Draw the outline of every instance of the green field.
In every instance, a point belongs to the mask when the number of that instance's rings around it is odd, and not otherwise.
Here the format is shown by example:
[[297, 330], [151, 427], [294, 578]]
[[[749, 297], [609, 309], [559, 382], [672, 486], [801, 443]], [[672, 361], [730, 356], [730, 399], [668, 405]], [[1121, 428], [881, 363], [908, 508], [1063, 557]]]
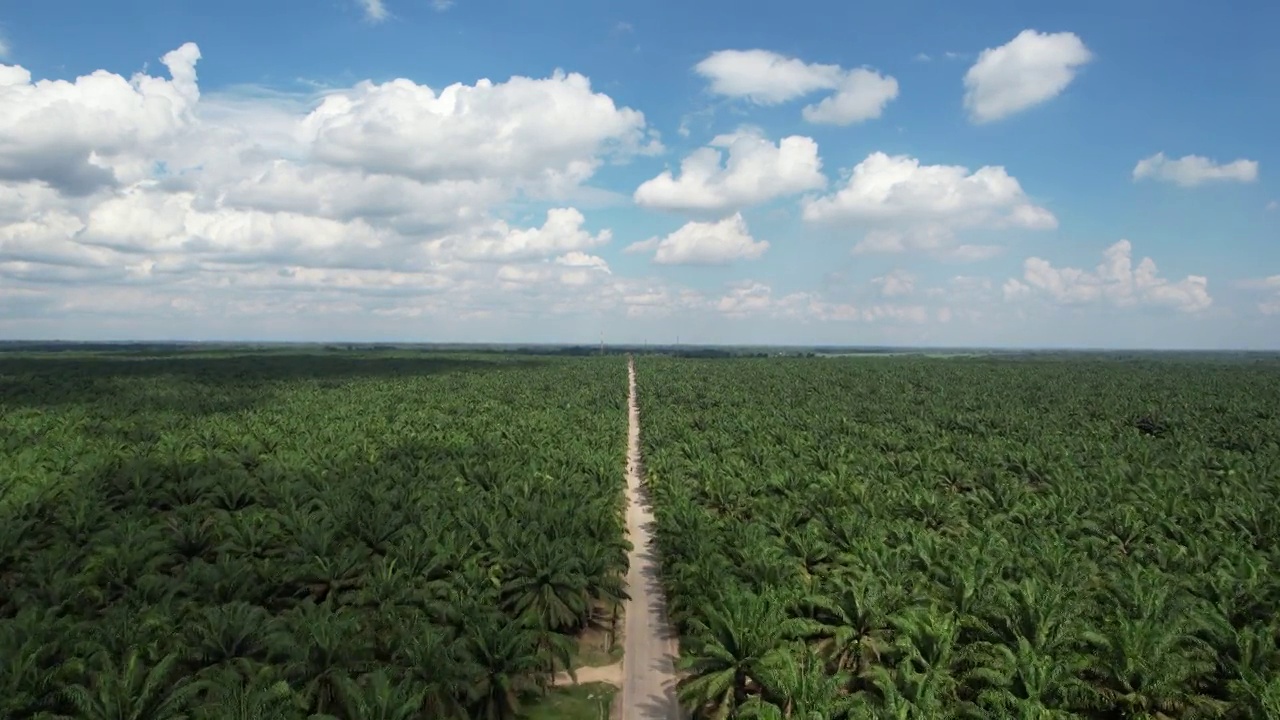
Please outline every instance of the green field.
[[[622, 520], [626, 415], [625, 358], [387, 350], [226, 349], [194, 352], [153, 347], [114, 352], [0, 353], [0, 718], [403, 718], [602, 718], [614, 693], [607, 685], [549, 687], [553, 672], [568, 665], [613, 663], [619, 654], [598, 641], [612, 635], [628, 556]], [[643, 446], [668, 599], [686, 665], [681, 695], [698, 716], [856, 719], [1277, 718], [1280, 710], [1280, 362], [1267, 358], [1103, 356], [929, 357], [637, 358]]]
[[1280, 364], [1101, 360], [936, 360], [902, 357], [878, 359], [680, 361], [653, 359], [639, 365], [646, 464], [655, 504], [665, 583], [688, 671], [682, 697], [709, 718], [742, 709], [807, 718], [1280, 718], [1280, 443]]
[[562, 360], [404, 353], [329, 356], [277, 353], [0, 357], [0, 719], [52, 713], [79, 718], [303, 718], [318, 712], [344, 718], [539, 717], [587, 703], [584, 718], [599, 717], [576, 690], [545, 692], [551, 672], [575, 661], [576, 636], [589, 627], [608, 626], [627, 561], [622, 521], [626, 372], [623, 358]]

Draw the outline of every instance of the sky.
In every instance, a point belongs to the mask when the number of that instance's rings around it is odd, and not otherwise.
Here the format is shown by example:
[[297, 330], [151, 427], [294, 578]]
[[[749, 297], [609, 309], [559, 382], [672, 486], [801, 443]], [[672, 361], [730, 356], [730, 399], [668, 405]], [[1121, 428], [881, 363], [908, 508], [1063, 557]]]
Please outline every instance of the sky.
[[1280, 349], [1280, 141], [1279, 45], [1280, 4], [1242, 0], [1227, 7], [1191, 0], [849, 3], [831, 0], [651, 2], [442, 0], [303, 0], [184, 2], [0, 1], [0, 339], [660, 343], [1026, 347]]

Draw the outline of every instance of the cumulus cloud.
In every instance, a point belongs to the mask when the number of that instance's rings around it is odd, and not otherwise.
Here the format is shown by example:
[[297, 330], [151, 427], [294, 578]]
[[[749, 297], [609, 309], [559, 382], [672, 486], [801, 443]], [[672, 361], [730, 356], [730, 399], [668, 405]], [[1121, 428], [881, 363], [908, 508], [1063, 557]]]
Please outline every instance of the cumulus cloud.
[[[308, 96], [262, 90], [201, 96], [195, 69], [201, 50], [190, 42], [163, 57], [169, 76], [121, 76], [103, 69], [73, 80], [36, 80], [22, 67], [0, 65], [0, 273], [8, 286], [41, 296], [49, 312], [167, 313], [176, 316], [228, 314], [371, 313], [391, 318], [432, 314], [450, 320], [488, 312], [570, 313], [622, 307], [635, 282], [613, 276], [605, 260], [591, 253], [611, 240], [609, 229], [589, 229], [586, 217], [564, 200], [591, 194], [590, 182], [598, 166], [659, 149], [641, 114], [592, 89], [585, 76], [557, 72], [548, 77], [455, 84], [438, 91], [405, 79], [355, 85]], [[513, 201], [542, 205], [544, 219], [520, 223], [507, 219]]]
[[1016, 300], [1036, 294], [1044, 294], [1056, 302], [1069, 305], [1097, 303], [1107, 303], [1121, 307], [1144, 305], [1169, 307], [1185, 313], [1199, 312], [1210, 307], [1213, 301], [1208, 292], [1207, 279], [1202, 276], [1190, 275], [1176, 282], [1159, 277], [1155, 261], [1145, 256], [1135, 267], [1132, 258], [1132, 246], [1128, 240], [1121, 240], [1104, 251], [1104, 259], [1092, 272], [1072, 267], [1055, 268], [1049, 261], [1036, 257], [1026, 259], [1022, 278], [1012, 278], [1005, 283], [1003, 290], [1007, 300]]
[[598, 256], [592, 255], [579, 251], [574, 250], [555, 258], [555, 263], [567, 267], [596, 269], [608, 274], [611, 274], [607, 261]]
[[899, 95], [899, 87], [896, 79], [865, 68], [858, 68], [848, 72], [837, 88], [835, 93], [815, 104], [805, 107], [802, 112], [804, 119], [812, 123], [844, 126], [880, 117], [888, 103]]
[[[748, 129], [714, 138], [707, 147], [695, 151], [683, 160], [678, 179], [668, 170], [640, 185], [634, 193], [634, 201], [643, 207], [684, 211], [724, 211], [743, 208], [776, 198], [823, 187], [826, 181], [822, 173], [817, 144], [806, 136], [788, 136], [774, 145], [756, 130]], [[728, 157], [725, 161], [720, 148], [726, 149]]]
[[665, 265], [724, 265], [736, 260], [759, 259], [769, 247], [768, 241], [757, 241], [752, 237], [740, 212], [718, 221], [712, 222], [690, 222], [663, 238], [652, 238], [631, 244], [624, 251], [633, 253], [654, 251], [654, 263]]
[[854, 167], [843, 187], [826, 196], [806, 198], [802, 203], [802, 217], [808, 222], [865, 226], [872, 228], [854, 248], [854, 253], [884, 253], [921, 251], [962, 261], [988, 258], [1000, 251], [999, 246], [957, 243], [955, 231], [969, 228], [1042, 230], [1055, 228], [1058, 222], [1050, 211], [1031, 202], [1018, 181], [1001, 166], [985, 166], [973, 172], [962, 166], [922, 165], [918, 159], [875, 152]]
[[695, 71], [710, 82], [710, 92], [724, 96], [744, 99], [760, 105], [774, 105], [807, 96], [819, 91], [835, 91], [832, 95], [802, 110], [803, 117], [809, 122], [844, 126], [880, 117], [888, 103], [897, 97], [899, 90], [897, 80], [868, 68], [845, 69], [835, 64], [807, 63], [799, 59], [763, 49], [746, 50], [723, 50], [714, 52], [695, 65]]
[[829, 64], [812, 64], [774, 52], [761, 49], [746, 50], [723, 50], [714, 52], [695, 65], [695, 71], [710, 82], [710, 91], [716, 94], [746, 99], [761, 105], [779, 104], [822, 90], [834, 89], [845, 74], [840, 66]]
[[1208, 158], [1195, 155], [1188, 155], [1172, 160], [1166, 157], [1162, 151], [1137, 162], [1131, 174], [1135, 181], [1149, 179], [1172, 183], [1184, 187], [1192, 187], [1213, 182], [1233, 182], [1248, 183], [1253, 182], [1258, 178], [1259, 162], [1242, 158], [1225, 164], [1220, 164]]
[[972, 173], [963, 166], [923, 165], [917, 159], [902, 155], [894, 156], [876, 151], [854, 167], [844, 186], [831, 195], [806, 200], [803, 209], [804, 219], [817, 222], [848, 219], [891, 220], [922, 217], [951, 220], [965, 224], [1000, 223], [1036, 229], [1056, 226], [1056, 220], [1050, 212], [1032, 204], [1016, 179], [1001, 166], [985, 166]]
[[518, 77], [496, 84], [484, 78], [472, 86], [453, 84], [438, 92], [403, 78], [379, 84], [364, 81], [351, 90], [331, 93], [301, 122], [299, 130], [315, 159], [337, 167], [353, 167], [425, 181], [472, 180], [497, 174], [527, 183], [564, 187], [587, 180], [601, 164], [601, 155], [646, 152], [643, 113], [627, 108], [618, 108], [609, 96], [592, 91], [589, 80], [580, 74], [557, 72], [547, 79]]
[[171, 75], [170, 81], [138, 73], [129, 79], [102, 70], [72, 81], [42, 80], [33, 82], [29, 71], [19, 66], [0, 66], [0, 181], [41, 181], [68, 195], [83, 196], [100, 189], [142, 179], [152, 169], [138, 149], [162, 149], [193, 123], [193, 110], [199, 98], [195, 66], [201, 56], [197, 45], [190, 42], [161, 57]]
[[544, 225], [538, 228], [513, 228], [503, 221], [496, 221], [488, 228], [459, 235], [453, 235], [428, 243], [426, 247], [433, 251], [445, 251], [440, 255], [476, 261], [521, 260], [544, 258], [563, 253], [572, 253], [564, 256], [571, 259], [585, 257], [580, 251], [608, 244], [611, 238], [611, 230], [603, 230], [593, 236], [582, 227], [585, 219], [581, 212], [573, 208], [549, 209]]
[[1075, 77], [1080, 67], [1091, 61], [1092, 54], [1077, 35], [1069, 32], [1041, 33], [1028, 28], [1004, 45], [983, 50], [964, 78], [965, 93], [964, 104], [973, 123], [984, 123], [1001, 119], [1052, 99], [1064, 91]]

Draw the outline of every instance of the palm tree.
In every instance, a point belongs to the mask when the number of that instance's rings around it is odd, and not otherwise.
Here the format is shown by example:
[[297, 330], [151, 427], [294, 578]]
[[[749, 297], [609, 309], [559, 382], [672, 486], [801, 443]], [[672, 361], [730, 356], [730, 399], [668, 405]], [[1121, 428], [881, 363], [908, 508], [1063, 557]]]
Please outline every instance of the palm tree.
[[509, 621], [496, 611], [485, 613], [468, 621], [464, 640], [464, 655], [469, 666], [469, 701], [473, 714], [485, 720], [510, 720], [518, 715], [524, 695], [542, 689], [543, 683], [539, 677], [543, 664], [540, 653], [538, 634], [524, 623]]
[[953, 613], [944, 613], [933, 607], [916, 607], [892, 619], [895, 635], [893, 650], [898, 659], [891, 672], [883, 666], [872, 666], [870, 678], [884, 701], [898, 705], [904, 700], [911, 708], [910, 717], [929, 718], [949, 718], [968, 711], [959, 699], [960, 679], [954, 674], [956, 669], [964, 664], [964, 655], [958, 647], [960, 623]]
[[705, 609], [706, 621], [694, 619], [687, 652], [683, 652], [678, 666], [689, 674], [679, 682], [678, 689], [681, 700], [701, 716], [718, 718], [729, 717], [746, 702], [750, 691], [759, 689], [761, 672], [784, 650], [785, 642], [803, 635], [804, 623], [786, 615], [784, 603], [773, 594], [761, 595], [743, 593], [723, 596], [719, 605]]
[[1242, 720], [1258, 718], [1273, 718], [1280, 717], [1280, 673], [1267, 676], [1250, 673], [1240, 680], [1233, 682], [1231, 688], [1231, 697], [1235, 704], [1231, 717]]
[[298, 704], [293, 691], [287, 682], [276, 678], [272, 669], [264, 668], [248, 679], [236, 672], [223, 672], [216, 682], [211, 681], [210, 685], [215, 688], [194, 715], [195, 720], [300, 720], [304, 715]]
[[828, 673], [823, 658], [813, 649], [800, 644], [778, 654], [760, 669], [760, 680], [763, 690], [762, 695], [747, 699], [740, 710], [740, 716], [746, 718], [798, 720], [836, 720], [843, 717], [853, 708], [854, 702], [844, 691], [848, 678], [843, 672]]
[[860, 677], [873, 662], [879, 662], [882, 654], [889, 648], [890, 618], [906, 601], [906, 596], [897, 589], [887, 585], [874, 574], [862, 573], [855, 576], [839, 575], [819, 595], [802, 599], [795, 609], [814, 622], [808, 638], [818, 640], [819, 646], [832, 661], [837, 671], [850, 670], [854, 677]]
[[[607, 628], [609, 648], [611, 651], [616, 635], [619, 610], [623, 601], [628, 600], [625, 577], [629, 562], [626, 552], [602, 543], [592, 543], [583, 550], [581, 556], [582, 570], [587, 579], [584, 591], [587, 601], [591, 604], [590, 621], [594, 625]], [[598, 607], [602, 603], [607, 609], [607, 619], [598, 617]]]
[[43, 629], [65, 627], [64, 623], [57, 623], [53, 611], [23, 611], [16, 619], [0, 623], [0, 717], [18, 717], [35, 714], [42, 710], [50, 710], [56, 698], [56, 690], [67, 666], [59, 667], [59, 647]]
[[1194, 717], [1196, 713], [1212, 714], [1221, 709], [1221, 703], [1203, 692], [1204, 679], [1214, 668], [1212, 648], [1193, 634], [1188, 617], [1176, 611], [1166, 592], [1152, 590], [1148, 598], [1151, 603], [1147, 611], [1138, 616], [1122, 615], [1112, 619], [1103, 635], [1091, 636], [1096, 654], [1086, 673], [1103, 699], [1121, 712], [1123, 717], [1138, 718]]
[[1025, 720], [1065, 720], [1081, 717], [1073, 711], [1087, 709], [1095, 703], [1096, 695], [1078, 675], [1088, 659], [1083, 656], [1053, 657], [1036, 648], [1030, 640], [1020, 637], [1013, 648], [1003, 645], [989, 645], [980, 666], [964, 674], [965, 685], [977, 691], [977, 704], [993, 716]]
[[274, 634], [272, 640], [275, 655], [282, 661], [284, 677], [295, 687], [305, 703], [316, 713], [326, 713], [332, 706], [342, 679], [362, 669], [364, 657], [361, 628], [358, 619], [351, 613], [305, 602], [284, 619], [288, 628]]
[[404, 676], [424, 687], [422, 712], [430, 716], [460, 717], [465, 714], [464, 700], [468, 691], [468, 667], [459, 656], [460, 652], [452, 641], [439, 629], [424, 624], [413, 628], [409, 638], [400, 646], [398, 655], [395, 659], [396, 664], [406, 669]]
[[414, 683], [394, 682], [385, 670], [380, 669], [356, 681], [350, 678], [342, 678], [339, 687], [339, 702], [342, 712], [340, 716], [322, 714], [313, 716], [313, 720], [413, 720], [419, 718], [426, 690]]
[[168, 654], [149, 669], [145, 666], [137, 652], [131, 652], [120, 665], [108, 654], [104, 652], [96, 655], [91, 668], [91, 680], [88, 685], [77, 683], [65, 689], [67, 699], [76, 710], [77, 720], [187, 720], [194, 699], [205, 687], [204, 683], [188, 677], [175, 678], [175, 667], [180, 657], [175, 653]]
[[264, 660], [268, 653], [268, 640], [275, 631], [275, 622], [263, 608], [242, 601], [203, 608], [197, 616], [191, 619], [188, 640], [193, 661], [204, 667], [243, 669], [249, 667], [251, 662]]
[[582, 572], [580, 560], [562, 544], [543, 541], [527, 548], [512, 560], [506, 576], [512, 578], [501, 585], [502, 606], [516, 617], [528, 617], [540, 627], [554, 631], [560, 631], [580, 628], [589, 614], [587, 576]]

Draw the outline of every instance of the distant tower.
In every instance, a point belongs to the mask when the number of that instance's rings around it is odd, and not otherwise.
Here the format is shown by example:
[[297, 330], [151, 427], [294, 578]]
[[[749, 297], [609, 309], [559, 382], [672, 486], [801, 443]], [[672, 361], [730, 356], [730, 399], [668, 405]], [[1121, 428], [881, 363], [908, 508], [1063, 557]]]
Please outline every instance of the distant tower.
[[603, 336], [603, 331], [601, 331], [600, 340], [600, 354], [603, 356], [605, 353], [605, 348]]

